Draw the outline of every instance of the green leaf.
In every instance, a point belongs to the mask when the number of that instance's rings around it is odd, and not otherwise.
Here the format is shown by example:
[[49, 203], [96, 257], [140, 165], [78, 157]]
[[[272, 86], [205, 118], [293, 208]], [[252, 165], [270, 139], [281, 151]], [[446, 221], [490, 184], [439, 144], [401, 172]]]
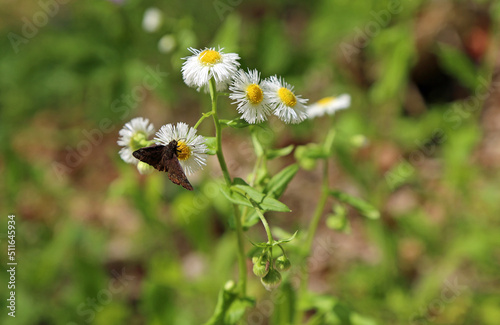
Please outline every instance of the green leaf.
[[281, 202], [273, 198], [267, 197], [265, 197], [263, 201], [259, 205], [263, 211], [268, 211], [287, 212], [291, 212], [290, 208], [288, 206]]
[[334, 213], [329, 215], [328, 216], [326, 220], [326, 224], [328, 228], [335, 230], [341, 231], [345, 233], [350, 233], [350, 225], [349, 221], [347, 217], [347, 211], [344, 206], [337, 204], [334, 208]]
[[214, 312], [213, 316], [204, 324], [207, 325], [217, 325], [236, 324], [234, 323], [226, 323], [225, 320], [226, 314], [228, 310], [231, 306], [237, 297], [237, 292], [233, 291], [232, 288], [228, 288], [227, 283], [224, 288], [220, 290], [217, 303]]
[[298, 233], [298, 229], [291, 237], [284, 239], [273, 242], [273, 246], [279, 245], [280, 244], [287, 243], [291, 241], [295, 238]]
[[243, 223], [243, 227], [248, 229], [249, 228], [253, 226], [259, 222], [259, 218], [258, 213], [254, 210], [247, 216]]
[[331, 155], [323, 149], [325, 147], [315, 144], [310, 144], [303, 146], [297, 146], [295, 152], [295, 158], [299, 163], [301, 167], [307, 170], [311, 170], [315, 168], [317, 159], [323, 159], [327, 158]]
[[[266, 197], [265, 194], [248, 185], [237, 184], [232, 186], [231, 189], [234, 192], [239, 192], [241, 196], [246, 195], [248, 199], [251, 199], [255, 205], [263, 211], [268, 211], [289, 212], [291, 211], [285, 204], [275, 199], [270, 197]], [[238, 182], [245, 182], [241, 179], [238, 179]]]
[[238, 205], [241, 205], [249, 207], [254, 207], [248, 199], [243, 195], [242, 194], [233, 192], [230, 188], [223, 184], [220, 188], [224, 196], [231, 202]]
[[254, 306], [256, 302], [248, 298], [244, 298], [246, 299], [238, 299], [233, 302], [230, 307], [227, 311], [224, 318], [224, 324], [236, 324], [241, 320], [245, 313], [246, 309]]
[[227, 120], [219, 120], [220, 124], [223, 125], [238, 129], [240, 128], [244, 128], [250, 126], [250, 124], [244, 120], [237, 118], [239, 119]]
[[232, 325], [238, 323], [244, 315], [246, 309], [255, 305], [255, 301], [248, 297], [239, 298], [235, 289], [235, 285], [233, 281], [228, 281], [219, 293], [218, 299], [214, 313], [210, 319], [204, 325]]
[[219, 12], [219, 17], [221, 22], [223, 21], [222, 26], [218, 29], [216, 34], [211, 43], [214, 48], [224, 43], [224, 46], [226, 53], [233, 52], [239, 53], [238, 42], [240, 38], [241, 24], [241, 17], [236, 13], [232, 13], [223, 18]]
[[216, 155], [217, 143], [216, 137], [206, 137], [205, 140], [205, 144], [207, 147], [207, 151], [206, 153], [210, 155]]
[[297, 164], [293, 164], [286, 167], [278, 173], [271, 178], [267, 184], [264, 191], [266, 195], [271, 196], [275, 198], [279, 198], [283, 193], [290, 182], [299, 170], [299, 166]]
[[268, 160], [271, 160], [276, 158], [285, 156], [289, 154], [293, 151], [294, 147], [294, 145], [290, 145], [288, 146], [283, 148], [275, 149], [270, 149], [266, 151], [266, 156]]
[[263, 155], [264, 153], [264, 149], [259, 139], [256, 131], [252, 131], [251, 134], [252, 141], [255, 151], [257, 157], [259, 157]]
[[342, 192], [334, 190], [335, 191], [329, 191], [331, 195], [340, 201], [348, 204], [355, 208], [359, 212], [364, 216], [370, 219], [379, 219], [380, 215], [379, 211], [374, 207], [372, 205], [361, 199], [354, 197]]
[[263, 201], [265, 194], [259, 191], [248, 185], [235, 185], [230, 188], [232, 189], [238, 189], [244, 193], [250, 198], [256, 202], [258, 203]]
[[458, 79], [462, 84], [470, 89], [474, 89], [477, 85], [477, 73], [473, 63], [463, 52], [456, 48], [446, 44], [442, 43], [439, 44], [437, 53], [439, 57], [439, 59], [445, 70]]

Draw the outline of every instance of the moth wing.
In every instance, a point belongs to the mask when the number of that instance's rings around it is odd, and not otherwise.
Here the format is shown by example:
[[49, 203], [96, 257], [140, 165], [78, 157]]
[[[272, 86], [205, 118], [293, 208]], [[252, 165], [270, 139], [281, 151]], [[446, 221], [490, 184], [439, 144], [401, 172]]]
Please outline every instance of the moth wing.
[[155, 146], [145, 147], [137, 150], [133, 152], [133, 156], [139, 160], [148, 164], [160, 171], [167, 171], [167, 166], [165, 163], [164, 155], [165, 157], [164, 149], [167, 148], [163, 145], [153, 145]]
[[166, 162], [168, 170], [168, 176], [171, 181], [175, 184], [183, 186], [185, 189], [193, 191], [193, 188], [186, 176], [176, 156], [173, 157]]

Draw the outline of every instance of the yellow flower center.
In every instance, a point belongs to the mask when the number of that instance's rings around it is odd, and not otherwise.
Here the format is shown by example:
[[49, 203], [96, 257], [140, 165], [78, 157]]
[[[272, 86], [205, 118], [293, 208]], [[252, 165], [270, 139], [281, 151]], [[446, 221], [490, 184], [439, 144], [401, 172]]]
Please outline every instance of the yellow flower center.
[[326, 97], [321, 99], [317, 101], [317, 105], [318, 104], [322, 106], [329, 104], [331, 101], [335, 100], [335, 97], [331, 96], [332, 97]]
[[259, 104], [263, 99], [263, 92], [259, 85], [255, 84], [250, 84], [246, 89], [246, 96], [251, 104]]
[[191, 150], [189, 146], [184, 142], [182, 141], [178, 141], [177, 146], [177, 156], [179, 160], [187, 160], [191, 155]]
[[286, 105], [290, 107], [294, 107], [296, 105], [297, 101], [296, 96], [288, 89], [284, 87], [283, 87], [278, 90], [278, 94], [282, 102]]
[[208, 50], [210, 49], [206, 50], [205, 50], [198, 55], [198, 58], [201, 63], [205, 65], [213, 65], [217, 63], [221, 60], [221, 56], [220, 53], [214, 50]]

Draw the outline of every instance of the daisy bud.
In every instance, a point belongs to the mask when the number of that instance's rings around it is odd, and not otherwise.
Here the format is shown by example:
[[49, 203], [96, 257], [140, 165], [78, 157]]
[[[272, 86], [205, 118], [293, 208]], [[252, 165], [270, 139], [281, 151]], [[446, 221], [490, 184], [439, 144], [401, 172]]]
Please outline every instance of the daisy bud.
[[236, 285], [234, 281], [232, 280], [230, 280], [226, 282], [224, 286], [224, 290], [227, 291], [233, 291], [236, 287]]
[[262, 278], [262, 277], [266, 276], [269, 270], [270, 258], [268, 253], [264, 252], [261, 256], [251, 258], [254, 264], [253, 267], [253, 273], [257, 276]]
[[273, 289], [277, 288], [280, 284], [282, 279], [281, 275], [279, 271], [275, 269], [271, 269], [265, 277], [261, 278], [261, 282], [266, 289], [266, 290], [270, 291]]
[[137, 168], [140, 174], [142, 175], [146, 175], [151, 174], [154, 169], [153, 167], [148, 164], [141, 161], [137, 164]]
[[260, 259], [253, 265], [253, 273], [257, 276], [262, 278], [263, 277], [267, 275], [269, 271], [269, 263]]
[[282, 255], [276, 259], [275, 264], [276, 268], [280, 271], [285, 271], [289, 270], [291, 266], [291, 262], [290, 261], [286, 256]]

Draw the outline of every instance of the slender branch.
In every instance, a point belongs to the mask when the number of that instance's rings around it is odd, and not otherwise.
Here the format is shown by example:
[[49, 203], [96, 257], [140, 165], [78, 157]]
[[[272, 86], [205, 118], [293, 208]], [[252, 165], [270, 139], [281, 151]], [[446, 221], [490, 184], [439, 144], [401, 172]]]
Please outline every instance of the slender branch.
[[269, 244], [271, 244], [272, 245], [274, 241], [269, 225], [262, 212], [259, 208], [255, 207], [255, 209], [266, 231], [268, 239]]
[[197, 122], [194, 127], [194, 129], [197, 129], [199, 125], [200, 125], [203, 120], [212, 115], [213, 115], [213, 111], [210, 112], [201, 114], [203, 115], [202, 116]]

